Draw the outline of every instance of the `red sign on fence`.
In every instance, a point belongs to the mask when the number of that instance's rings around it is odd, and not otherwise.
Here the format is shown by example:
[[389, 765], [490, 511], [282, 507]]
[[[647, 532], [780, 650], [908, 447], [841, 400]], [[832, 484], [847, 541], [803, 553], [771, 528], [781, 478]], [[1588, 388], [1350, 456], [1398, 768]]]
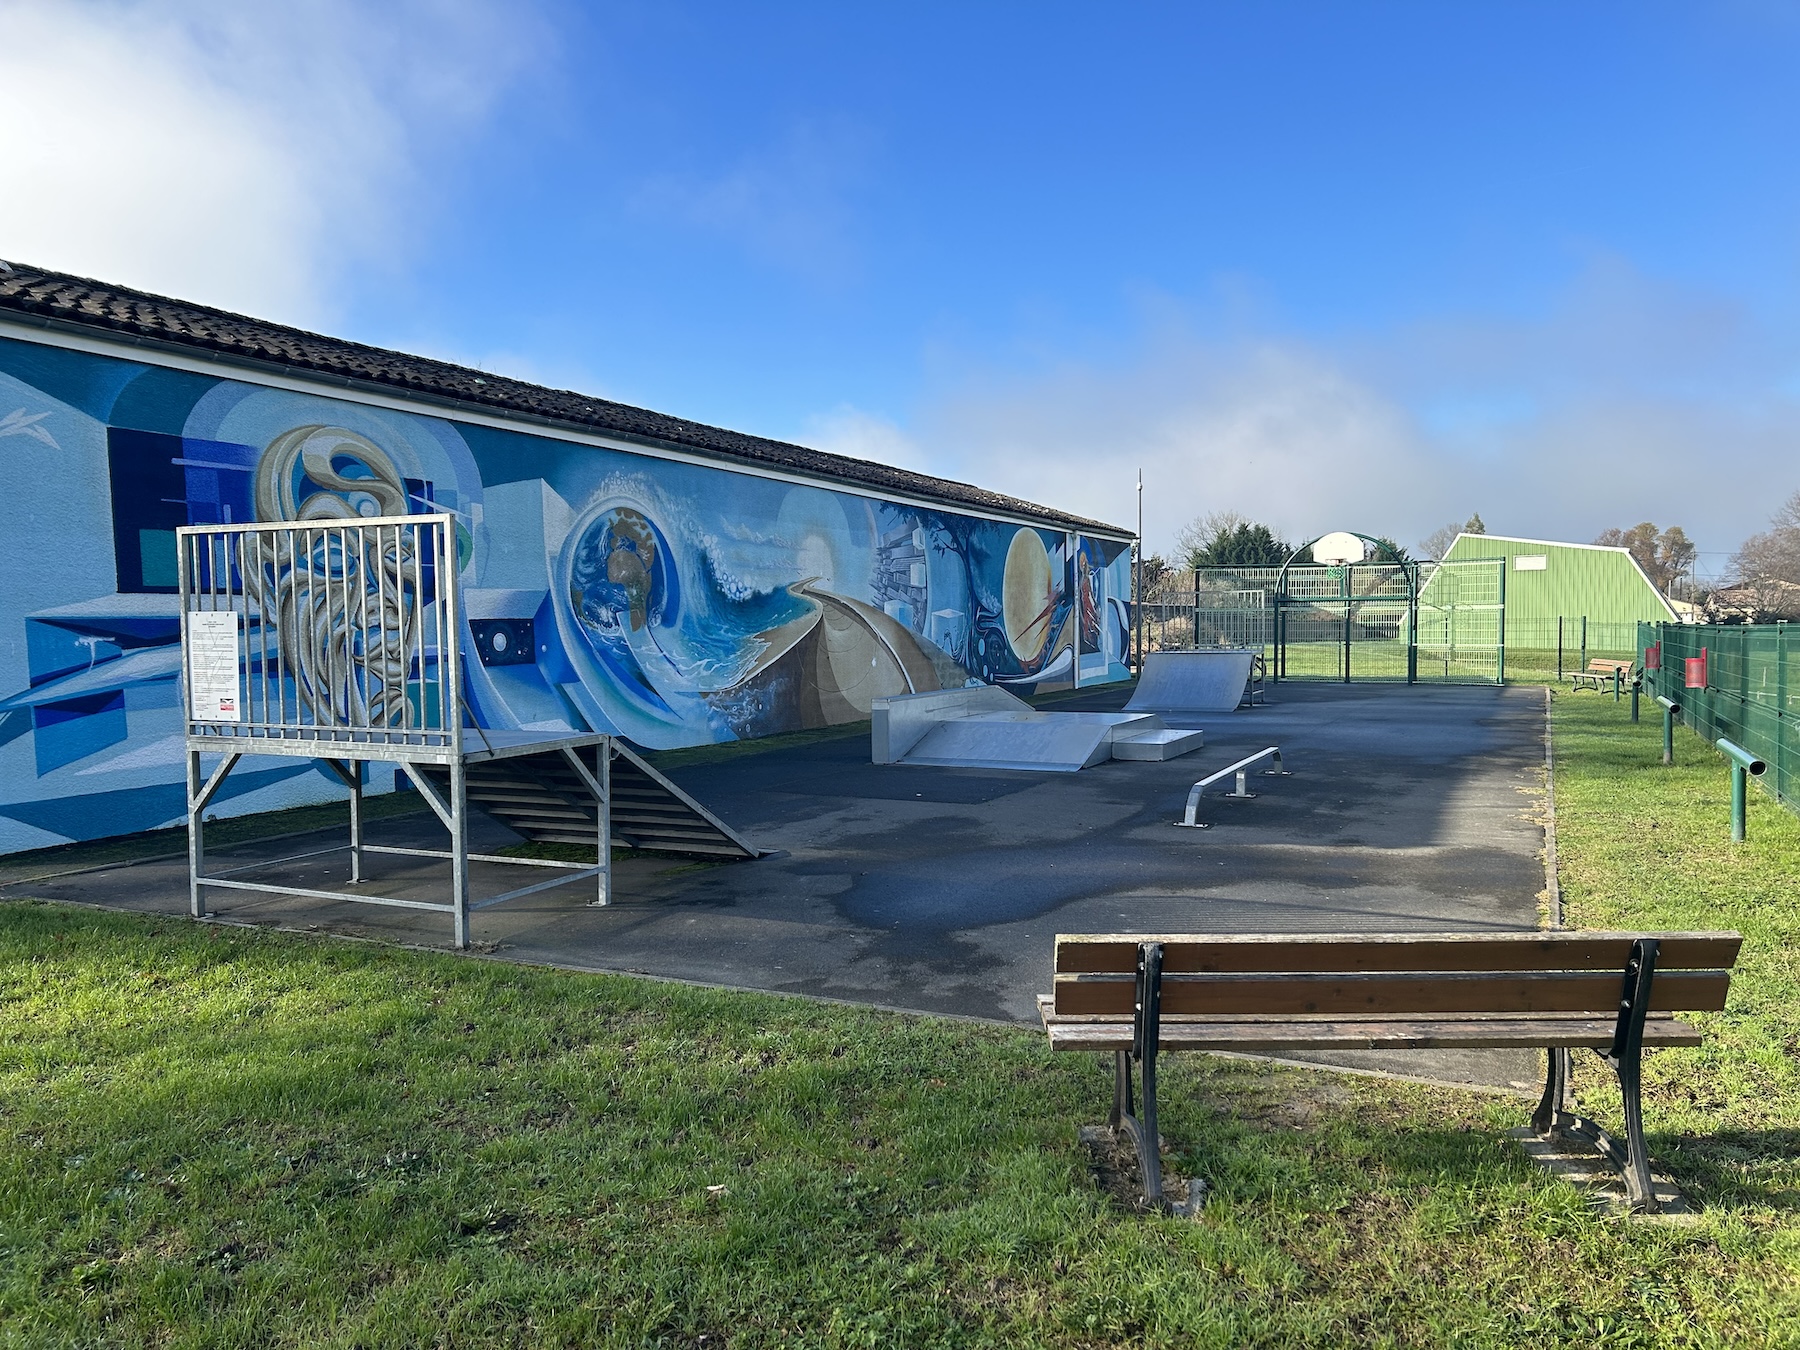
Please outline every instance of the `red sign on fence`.
[[1644, 660], [1644, 666], [1646, 670], [1660, 670], [1662, 665], [1661, 660], [1661, 645], [1659, 641], [1650, 645], [1645, 649]]
[[1707, 685], [1707, 649], [1702, 647], [1700, 656], [1685, 659], [1685, 687], [1691, 689], [1705, 689]]

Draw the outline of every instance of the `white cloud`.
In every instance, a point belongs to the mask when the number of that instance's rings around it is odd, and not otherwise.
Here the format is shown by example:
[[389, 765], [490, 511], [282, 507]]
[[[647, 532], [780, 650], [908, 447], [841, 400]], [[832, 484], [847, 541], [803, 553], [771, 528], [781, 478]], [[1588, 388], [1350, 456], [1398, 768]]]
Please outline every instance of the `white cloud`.
[[531, 7], [472, 0], [397, 0], [371, 7], [338, 0], [253, 5], [221, 0], [0, 0], [0, 135], [9, 168], [0, 196], [0, 255], [292, 322], [318, 325], [331, 314], [330, 286], [347, 266], [393, 258], [424, 215], [430, 196], [424, 168], [458, 134], [478, 124], [540, 43]]
[[1207, 340], [1163, 320], [1114, 361], [1054, 363], [1026, 373], [979, 371], [926, 399], [913, 417], [884, 433], [918, 451], [916, 466], [1130, 528], [1136, 520], [1136, 470], [1144, 469], [1144, 534], [1151, 549], [1167, 550], [1183, 522], [1228, 507], [1298, 540], [1342, 527], [1412, 542], [1478, 509], [1493, 531], [1586, 541], [1610, 524], [1677, 523], [1722, 559], [1800, 484], [1800, 398], [1795, 394], [1796, 346], [1725, 299], [1647, 279], [1615, 260], [1599, 260], [1543, 315], [1526, 319], [1451, 317], [1321, 342], [1268, 332]]
[[800, 439], [802, 443], [824, 451], [895, 467], [929, 473], [937, 472], [928, 453], [895, 422], [844, 404], [828, 413], [815, 415], [806, 420]]

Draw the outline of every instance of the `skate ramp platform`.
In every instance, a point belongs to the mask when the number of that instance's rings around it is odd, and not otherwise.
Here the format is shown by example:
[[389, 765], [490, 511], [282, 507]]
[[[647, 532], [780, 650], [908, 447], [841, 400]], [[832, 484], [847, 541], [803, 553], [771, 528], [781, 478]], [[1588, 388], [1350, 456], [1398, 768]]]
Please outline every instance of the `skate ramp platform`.
[[1200, 731], [1171, 729], [1155, 714], [1124, 712], [1041, 712], [998, 687], [975, 687], [877, 699], [872, 708], [871, 757], [874, 763], [1073, 772], [1113, 759], [1166, 760], [1199, 748], [1204, 740]]
[[1143, 712], [1162, 716], [1169, 725], [1180, 726], [1192, 715], [1235, 711], [1242, 703], [1257, 651], [1249, 649], [1221, 648], [1147, 653], [1137, 687], [1125, 710], [1129, 712]]

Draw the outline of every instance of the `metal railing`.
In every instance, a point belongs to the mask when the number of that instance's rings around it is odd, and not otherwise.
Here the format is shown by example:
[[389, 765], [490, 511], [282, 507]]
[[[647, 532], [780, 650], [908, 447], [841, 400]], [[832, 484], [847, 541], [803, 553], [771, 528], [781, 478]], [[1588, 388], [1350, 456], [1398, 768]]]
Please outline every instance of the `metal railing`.
[[1246, 757], [1213, 773], [1193, 785], [1187, 798], [1183, 819], [1173, 823], [1179, 827], [1204, 829], [1210, 827], [1210, 823], [1197, 821], [1198, 806], [1205, 789], [1212, 784], [1235, 775], [1234, 791], [1220, 795], [1227, 798], [1239, 800], [1253, 799], [1257, 795], [1247, 790], [1248, 767], [1266, 758], [1272, 759], [1272, 767], [1262, 771], [1263, 776], [1291, 776], [1291, 772], [1284, 769], [1280, 747], [1271, 746]]

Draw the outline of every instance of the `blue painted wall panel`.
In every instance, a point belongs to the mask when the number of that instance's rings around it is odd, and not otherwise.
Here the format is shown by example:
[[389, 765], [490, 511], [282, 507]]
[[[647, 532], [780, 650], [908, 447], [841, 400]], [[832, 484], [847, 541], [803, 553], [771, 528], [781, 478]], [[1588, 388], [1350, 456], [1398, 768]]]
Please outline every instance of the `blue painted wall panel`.
[[[306, 393], [0, 337], [0, 852], [175, 823], [181, 816], [181, 716], [172, 537], [179, 524], [448, 511], [457, 517], [470, 705], [484, 727], [613, 731], [651, 749], [732, 740], [859, 720], [879, 696], [990, 681], [1027, 693], [1071, 685], [1078, 651], [1082, 684], [1124, 679], [1130, 578], [1127, 545], [725, 468]], [[339, 794], [319, 773], [262, 759], [235, 775], [225, 814], [329, 799]]]

